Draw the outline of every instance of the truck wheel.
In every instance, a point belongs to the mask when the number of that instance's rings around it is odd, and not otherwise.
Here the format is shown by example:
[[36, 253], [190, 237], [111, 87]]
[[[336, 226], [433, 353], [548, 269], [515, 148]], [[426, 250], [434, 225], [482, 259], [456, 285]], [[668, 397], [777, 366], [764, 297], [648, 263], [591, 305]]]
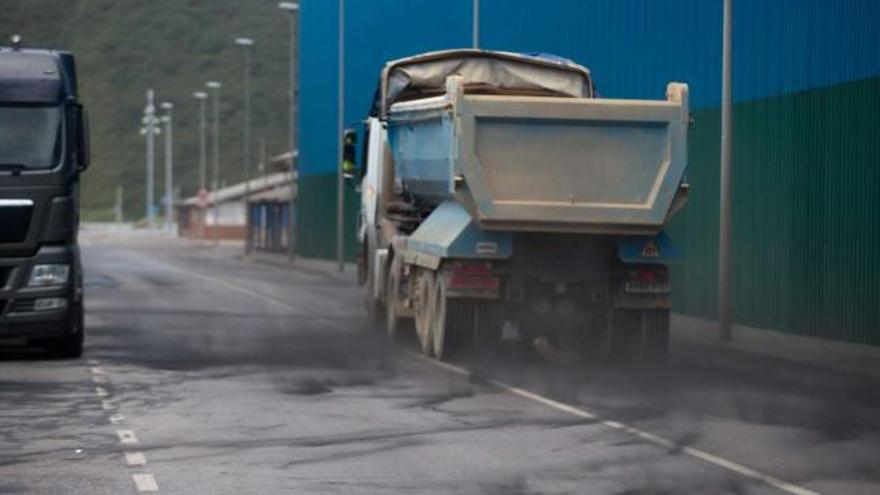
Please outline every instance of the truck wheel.
[[84, 314], [82, 303], [75, 305], [71, 312], [70, 321], [70, 326], [73, 327], [74, 333], [51, 340], [46, 347], [49, 355], [54, 358], [63, 359], [69, 359], [81, 357], [83, 349], [84, 333]]
[[383, 320], [385, 313], [381, 298], [374, 297], [374, 288], [376, 277], [376, 270], [384, 269], [384, 267], [374, 267], [371, 261], [370, 256], [371, 250], [366, 239], [362, 243], [363, 248], [358, 254], [358, 283], [362, 285], [364, 291], [363, 296], [369, 324], [371, 330], [381, 330], [383, 327]]
[[419, 341], [422, 352], [425, 356], [432, 357], [433, 351], [432, 331], [434, 315], [434, 292], [435, 288], [434, 283], [434, 273], [428, 270], [420, 270], [416, 283], [415, 308], [415, 312], [416, 328]]
[[432, 331], [434, 356], [440, 361], [449, 355], [455, 335], [460, 330], [459, 325], [462, 323], [458, 321], [461, 317], [460, 301], [450, 301], [447, 297], [447, 285], [444, 276], [435, 277], [435, 287], [433, 293], [433, 320]]
[[385, 329], [389, 338], [393, 341], [399, 337], [398, 332], [400, 328], [402, 319], [399, 315], [400, 271], [400, 267], [399, 258], [394, 257], [390, 264], [389, 270], [385, 278], [386, 283], [385, 292]]
[[381, 331], [384, 323], [383, 320], [385, 313], [384, 309], [380, 300], [374, 298], [369, 284], [364, 286], [364, 303], [366, 308], [367, 318], [367, 322], [370, 331]]

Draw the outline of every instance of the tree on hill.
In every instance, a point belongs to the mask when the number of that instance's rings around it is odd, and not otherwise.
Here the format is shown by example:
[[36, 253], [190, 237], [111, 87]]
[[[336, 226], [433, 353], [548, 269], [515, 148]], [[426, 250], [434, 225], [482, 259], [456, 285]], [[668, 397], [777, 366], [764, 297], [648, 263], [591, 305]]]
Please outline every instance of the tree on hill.
[[[255, 172], [260, 139], [265, 138], [269, 155], [287, 152], [288, 110], [288, 23], [273, 1], [191, 0], [0, 0], [0, 44], [4, 45], [12, 34], [22, 34], [25, 46], [66, 49], [76, 54], [83, 100], [88, 107], [92, 123], [93, 165], [83, 179], [82, 200], [84, 218], [110, 219], [117, 185], [124, 186], [126, 219], [142, 217], [145, 191], [144, 140], [138, 133], [147, 89], [154, 88], [158, 100], [175, 102], [175, 180], [185, 196], [194, 194], [198, 186], [198, 103], [191, 93], [203, 89], [206, 80], [221, 80], [221, 179], [229, 183], [243, 179], [244, 169], [242, 159], [242, 100], [243, 54], [233, 40], [240, 35], [255, 39], [252, 92], [252, 168]], [[160, 140], [157, 147], [156, 200], [157, 204], [163, 192], [164, 158]]]

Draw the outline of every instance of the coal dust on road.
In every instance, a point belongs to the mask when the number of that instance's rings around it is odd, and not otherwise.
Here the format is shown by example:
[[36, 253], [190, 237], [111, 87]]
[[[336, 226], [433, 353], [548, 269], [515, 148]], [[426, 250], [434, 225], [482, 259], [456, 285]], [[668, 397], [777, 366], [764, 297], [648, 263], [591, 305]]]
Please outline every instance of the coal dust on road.
[[877, 493], [880, 489], [880, 388], [871, 380], [677, 341], [667, 362], [648, 366], [606, 364], [561, 368], [506, 352], [463, 355], [445, 367], [412, 356], [412, 344], [392, 345], [368, 323], [355, 278], [304, 264], [296, 269], [240, 260], [238, 246], [204, 246], [177, 240], [107, 238], [84, 241], [88, 337], [83, 360], [49, 360], [33, 349], [4, 348], [0, 353], [0, 493], [117, 494], [147, 492], [186, 494], [235, 494], [258, 493], [672, 494]]

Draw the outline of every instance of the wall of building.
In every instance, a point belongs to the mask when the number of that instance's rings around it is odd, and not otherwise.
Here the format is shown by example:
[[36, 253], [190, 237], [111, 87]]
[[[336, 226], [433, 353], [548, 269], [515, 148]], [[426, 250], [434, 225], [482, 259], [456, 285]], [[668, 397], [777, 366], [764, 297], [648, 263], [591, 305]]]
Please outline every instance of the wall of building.
[[[734, 219], [735, 319], [741, 323], [795, 333], [880, 344], [880, 308], [875, 280], [880, 279], [880, 228], [880, 201], [875, 197], [880, 188], [880, 146], [874, 137], [880, 118], [880, 2], [872, 0], [736, 0], [734, 16]], [[678, 311], [712, 318], [716, 310], [721, 0], [481, 0], [481, 46], [488, 49], [555, 53], [589, 66], [603, 97], [662, 98], [668, 80], [689, 82], [696, 121], [690, 140], [689, 179], [693, 187], [690, 203], [669, 229], [686, 254], [686, 262], [674, 269], [675, 306]], [[336, 1], [304, 0], [302, 12], [301, 203], [300, 239], [303, 255], [332, 257], [334, 244], [336, 136]], [[347, 2], [345, 121], [354, 123], [366, 115], [379, 70], [385, 60], [429, 50], [471, 45], [471, 0], [374, 0]], [[355, 195], [347, 197], [349, 253], [353, 252]]]

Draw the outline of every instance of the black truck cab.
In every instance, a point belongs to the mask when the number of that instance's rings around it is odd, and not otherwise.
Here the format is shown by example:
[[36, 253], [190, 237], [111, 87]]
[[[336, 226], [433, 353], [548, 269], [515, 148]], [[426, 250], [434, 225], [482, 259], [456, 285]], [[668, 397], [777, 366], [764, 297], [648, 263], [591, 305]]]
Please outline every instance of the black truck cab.
[[79, 177], [90, 161], [87, 116], [78, 96], [74, 56], [68, 52], [0, 47], [0, 339], [26, 340], [30, 344], [44, 346], [53, 354], [64, 357], [76, 357], [81, 354], [83, 338], [82, 272], [77, 241], [79, 217]]

